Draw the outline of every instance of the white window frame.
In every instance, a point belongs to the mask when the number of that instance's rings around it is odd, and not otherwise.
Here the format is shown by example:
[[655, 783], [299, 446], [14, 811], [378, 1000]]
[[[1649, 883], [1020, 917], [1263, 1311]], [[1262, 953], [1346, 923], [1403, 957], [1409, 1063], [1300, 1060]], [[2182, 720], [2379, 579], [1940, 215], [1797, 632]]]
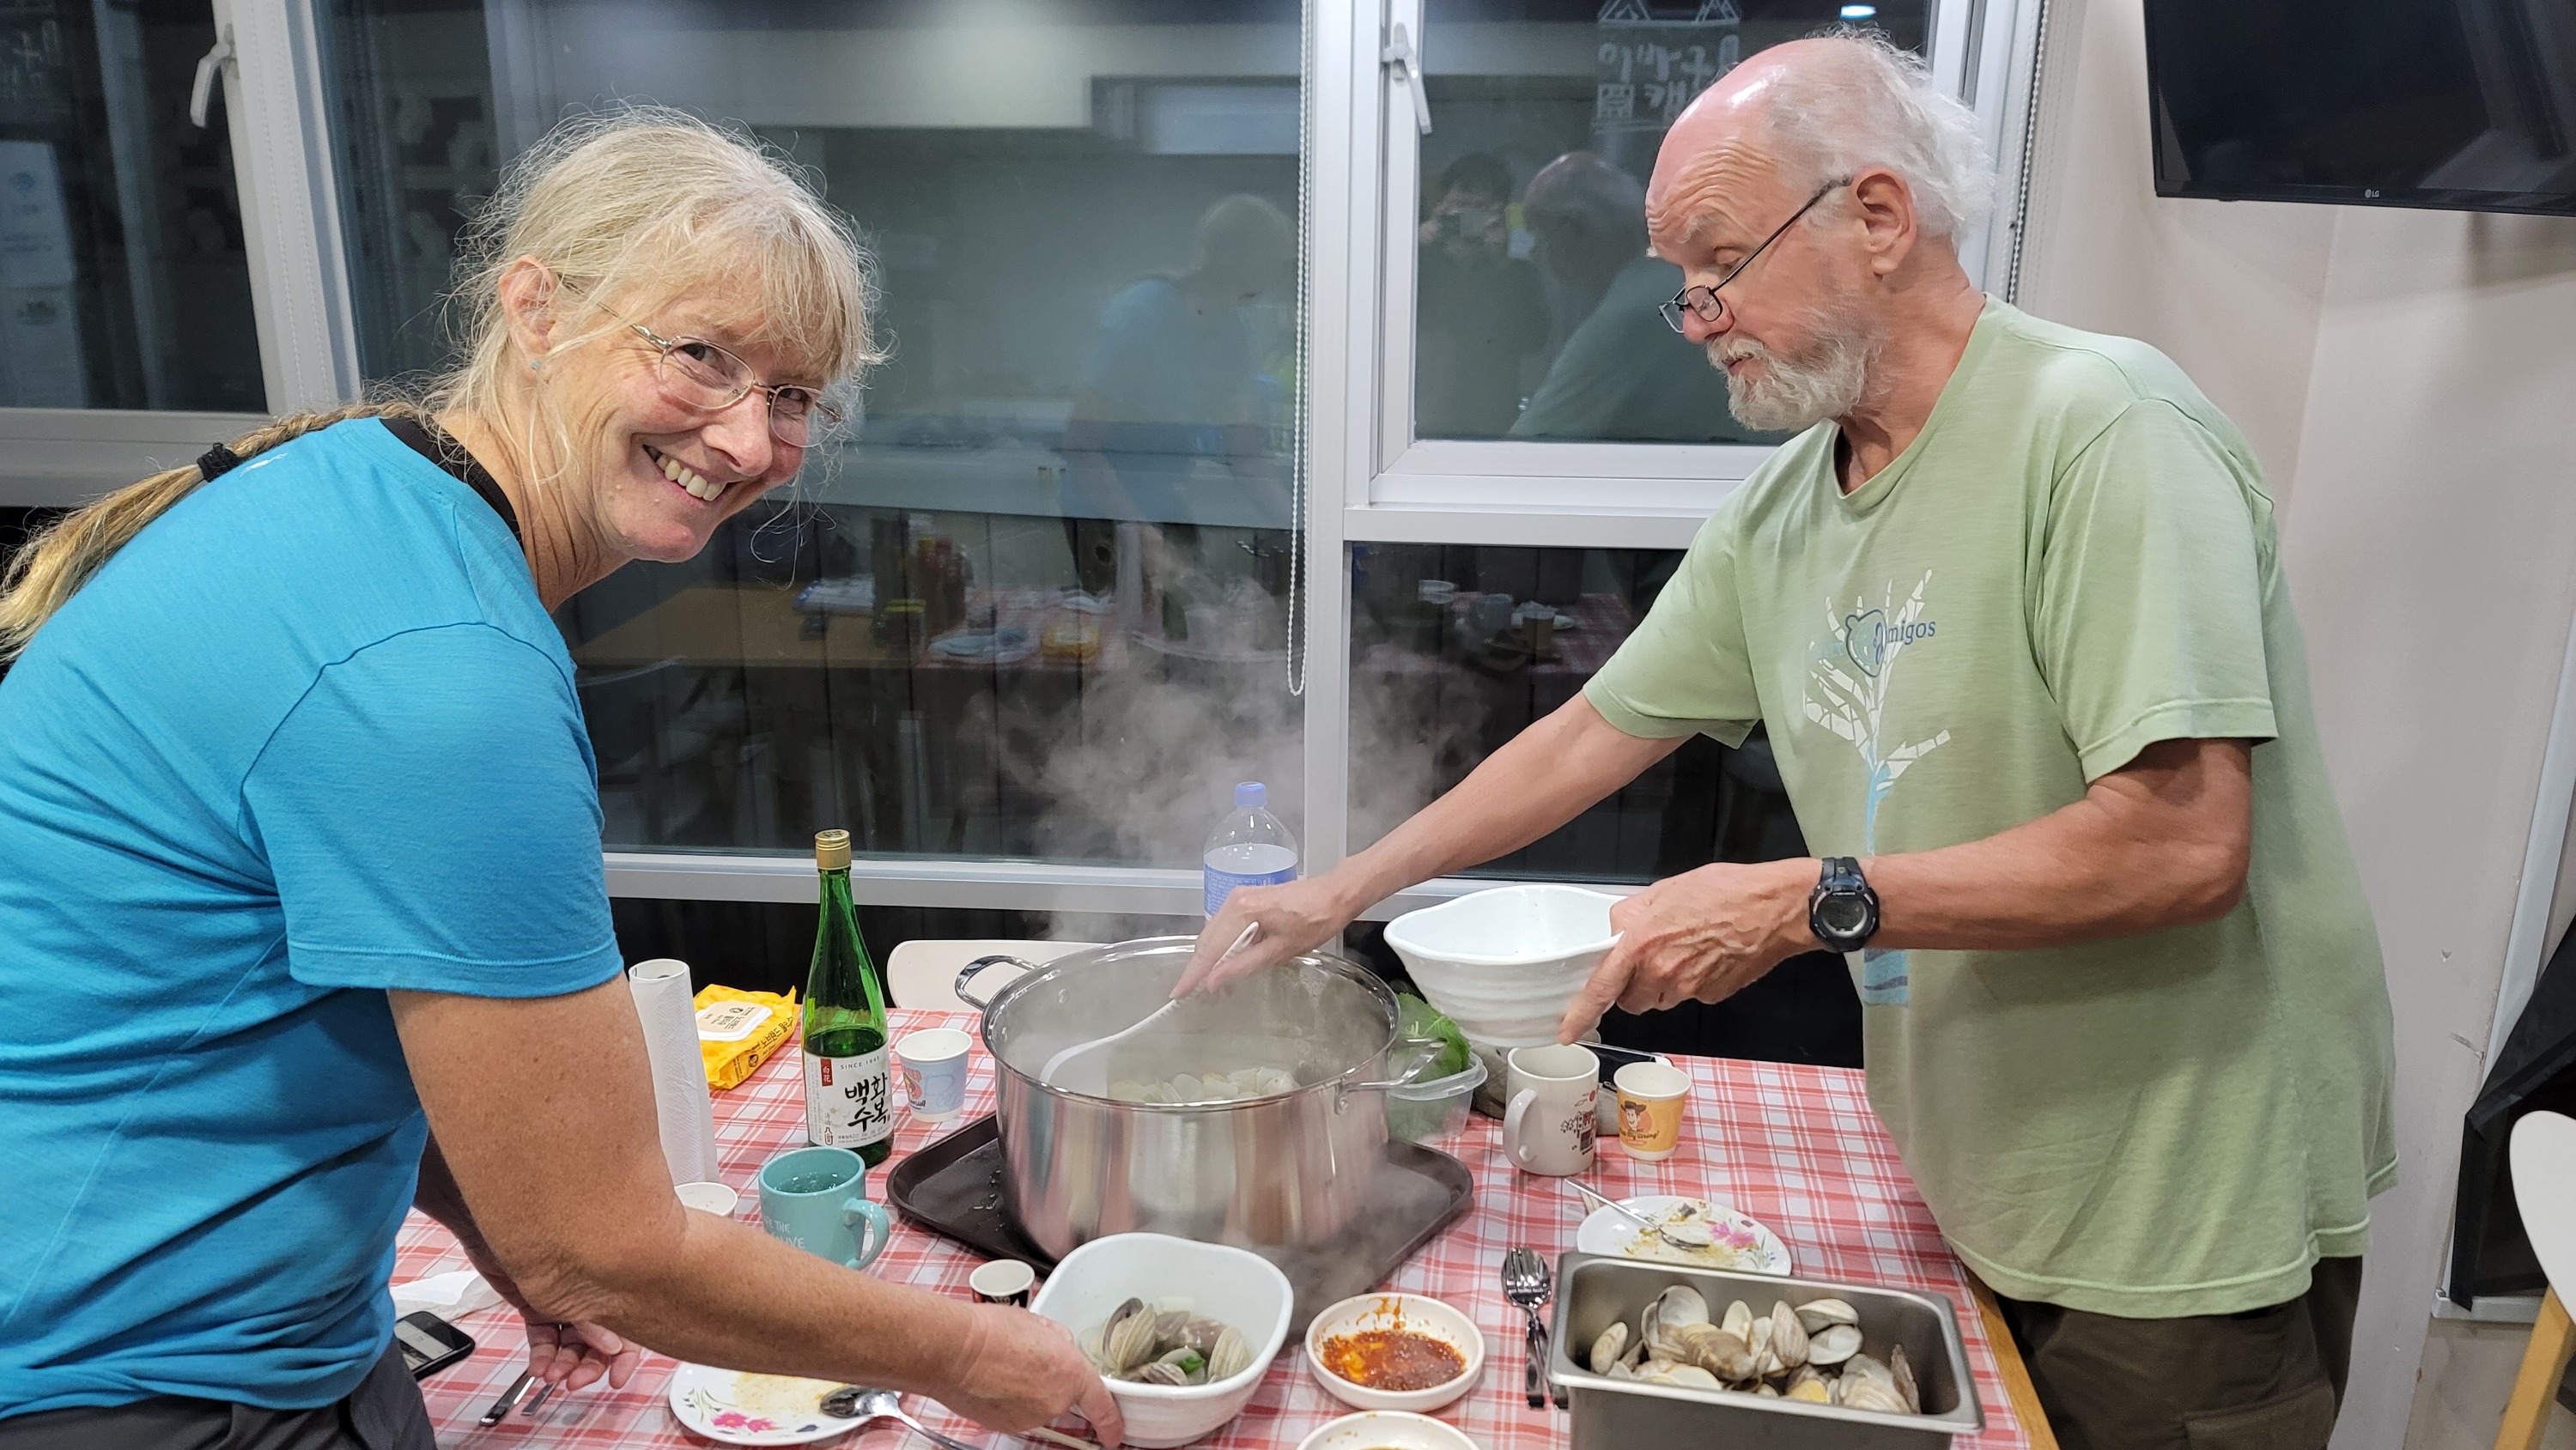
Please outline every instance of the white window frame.
[[[275, 413], [328, 405], [356, 394], [360, 380], [330, 160], [312, 10], [306, 0], [213, 0], [215, 32], [232, 50], [218, 72], [245, 240], [264, 390]], [[0, 507], [70, 507], [154, 472], [192, 460], [210, 444], [230, 439], [263, 421], [262, 415], [168, 410], [0, 408]]]
[[[1684, 547], [1710, 508], [1767, 456], [1763, 448], [1533, 442], [1418, 442], [1410, 438], [1414, 184], [1419, 152], [1412, 102], [1381, 57], [1396, 21], [1422, 37], [1420, 0], [1310, 0], [1307, 70], [1308, 441], [1304, 728], [1306, 869], [1319, 872], [1343, 860], [1348, 817], [1351, 591], [1346, 549], [1354, 541], [1640, 549]], [[218, 33], [233, 41], [224, 97], [249, 248], [263, 372], [272, 409], [321, 406], [356, 394], [361, 377], [313, 0], [215, 0]], [[1196, 871], [1009, 860], [862, 856], [853, 861], [853, 893], [863, 904], [1195, 916], [1200, 892]], [[0, 409], [0, 504], [71, 504], [184, 458], [258, 421], [247, 415]], [[1933, 72], [1978, 107], [2001, 163], [1997, 223], [1965, 244], [1974, 274], [2001, 279], [2009, 268], [2041, 0], [1935, 0]], [[814, 899], [811, 860], [800, 853], [605, 852], [612, 896], [799, 903]], [[1449, 878], [1406, 891], [1364, 914], [1377, 921], [1482, 885]], [[1424, 46], [1436, 67], [1441, 39], [1435, 30]]]
[[[1418, 41], [1423, 67], [1434, 76], [1442, 70], [1441, 28], [1425, 24], [1423, 0], [1383, 0], [1382, 35], [1362, 38], [1359, 58], [1380, 68], [1377, 172], [1381, 213], [1373, 336], [1378, 342], [1364, 374], [1379, 379], [1367, 472], [1350, 480], [1344, 527], [1348, 540], [1579, 547], [1685, 548], [1701, 520], [1772, 453], [1766, 446], [1417, 439], [1413, 435], [1415, 239], [1410, 223], [1418, 193], [1420, 148], [1407, 75], [1378, 58], [1398, 25]], [[1998, 218], [2018, 212], [2021, 117], [2026, 106], [2028, 34], [2039, 16], [2039, 0], [1933, 0], [1929, 55], [1936, 84], [1970, 103], [1999, 162]], [[1991, 223], [1960, 239], [1962, 258], [1975, 281], [2002, 277], [2008, 229]]]

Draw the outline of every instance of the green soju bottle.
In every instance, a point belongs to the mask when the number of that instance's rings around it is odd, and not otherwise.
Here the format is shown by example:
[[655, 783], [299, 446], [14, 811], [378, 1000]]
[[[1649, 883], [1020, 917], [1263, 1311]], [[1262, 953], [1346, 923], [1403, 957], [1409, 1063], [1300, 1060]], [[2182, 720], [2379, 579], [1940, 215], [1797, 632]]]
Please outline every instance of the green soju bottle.
[[821, 885], [817, 934], [803, 1008], [803, 1060], [808, 1137], [811, 1144], [854, 1149], [870, 1167], [882, 1164], [889, 1154], [894, 1123], [888, 1024], [884, 992], [858, 932], [849, 884], [850, 838], [846, 829], [818, 832], [815, 850]]

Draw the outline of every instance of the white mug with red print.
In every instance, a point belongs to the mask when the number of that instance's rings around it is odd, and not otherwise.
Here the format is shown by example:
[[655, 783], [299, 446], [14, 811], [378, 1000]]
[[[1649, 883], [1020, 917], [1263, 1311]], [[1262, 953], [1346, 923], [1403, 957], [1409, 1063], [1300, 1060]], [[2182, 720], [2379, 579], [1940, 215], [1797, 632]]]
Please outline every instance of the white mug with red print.
[[1537, 1175], [1563, 1177], [1583, 1172], [1595, 1162], [1599, 1060], [1589, 1049], [1571, 1044], [1513, 1049], [1507, 1056], [1506, 1106], [1502, 1135], [1506, 1152], [1517, 1167]]

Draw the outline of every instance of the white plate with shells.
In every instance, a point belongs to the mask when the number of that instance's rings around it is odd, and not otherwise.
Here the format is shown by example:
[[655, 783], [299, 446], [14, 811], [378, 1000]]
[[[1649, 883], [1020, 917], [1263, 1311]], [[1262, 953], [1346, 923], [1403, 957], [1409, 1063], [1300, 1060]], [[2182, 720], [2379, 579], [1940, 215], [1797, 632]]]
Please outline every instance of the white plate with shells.
[[[1577, 1249], [1586, 1253], [1747, 1273], [1786, 1276], [1794, 1271], [1787, 1247], [1768, 1227], [1723, 1204], [1704, 1199], [1667, 1195], [1651, 1195], [1620, 1199], [1621, 1206], [1655, 1226], [1649, 1229], [1611, 1208], [1598, 1208], [1586, 1217], [1578, 1230]], [[1695, 1247], [1683, 1248], [1673, 1239], [1685, 1240]]]
[[1738, 1299], [1716, 1316], [1702, 1293], [1687, 1285], [1673, 1285], [1651, 1300], [1634, 1325], [1624, 1320], [1612, 1323], [1590, 1344], [1583, 1363], [1597, 1375], [1673, 1387], [1754, 1394], [1884, 1414], [1921, 1415], [1920, 1392], [1902, 1345], [1889, 1345], [1884, 1361], [1866, 1353], [1857, 1311], [1847, 1301], [1825, 1296], [1794, 1306], [1780, 1299], [1765, 1313]]

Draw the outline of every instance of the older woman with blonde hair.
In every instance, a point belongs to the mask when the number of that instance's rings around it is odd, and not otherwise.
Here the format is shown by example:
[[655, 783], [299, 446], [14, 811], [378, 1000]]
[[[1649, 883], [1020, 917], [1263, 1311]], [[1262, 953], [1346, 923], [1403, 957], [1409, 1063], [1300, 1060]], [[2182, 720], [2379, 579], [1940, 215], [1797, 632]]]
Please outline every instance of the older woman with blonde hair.
[[0, 1125], [10, 1188], [0, 1199], [0, 1446], [428, 1447], [421, 1399], [392, 1353], [387, 1282], [398, 1225], [414, 1204], [445, 1222], [528, 1317], [533, 1368], [574, 1385], [631, 1374], [638, 1344], [695, 1361], [915, 1390], [995, 1428], [1018, 1431], [1076, 1409], [1112, 1444], [1122, 1431], [1114, 1403], [1066, 1334], [1021, 1310], [965, 1303], [878, 1281], [677, 1202], [658, 1143], [643, 1046], [609, 919], [593, 762], [552, 608], [631, 559], [686, 560], [759, 495], [789, 480], [836, 416], [829, 398], [872, 360], [867, 260], [851, 229], [785, 167], [735, 135], [669, 111], [634, 110], [568, 124], [519, 161], [469, 237], [463, 362], [415, 403], [374, 403], [285, 419], [71, 514], [21, 553], [0, 600], [0, 889]]

